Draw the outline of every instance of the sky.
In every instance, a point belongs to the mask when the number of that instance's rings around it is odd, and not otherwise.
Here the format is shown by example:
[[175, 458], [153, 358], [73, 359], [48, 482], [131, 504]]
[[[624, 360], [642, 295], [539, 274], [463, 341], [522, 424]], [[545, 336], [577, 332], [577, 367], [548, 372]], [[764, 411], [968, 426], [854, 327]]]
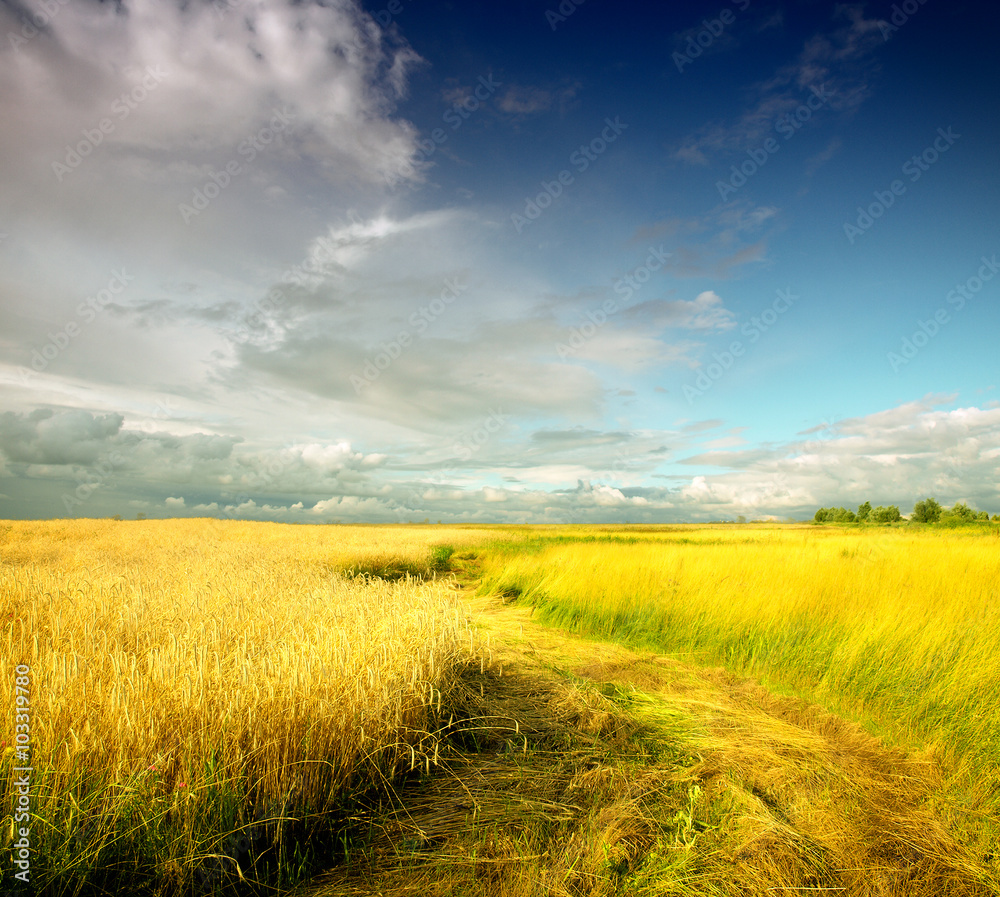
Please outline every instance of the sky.
[[939, 0], [839, 4], [737, 0], [658, 5], [620, 0], [468, 0], [185, 0], [0, 0], [0, 518], [191, 516], [320, 523], [388, 522], [636, 523], [809, 518], [820, 505], [897, 504], [905, 515], [924, 496], [999, 513], [1000, 133], [996, 7]]

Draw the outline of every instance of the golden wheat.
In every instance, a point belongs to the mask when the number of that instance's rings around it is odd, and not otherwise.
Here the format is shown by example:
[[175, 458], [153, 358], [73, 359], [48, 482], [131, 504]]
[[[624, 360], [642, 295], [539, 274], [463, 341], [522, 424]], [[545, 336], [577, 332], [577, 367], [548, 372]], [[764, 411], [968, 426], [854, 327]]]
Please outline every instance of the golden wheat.
[[[115, 820], [125, 825], [130, 794], [148, 797], [146, 822], [160, 814], [182, 824], [189, 836], [173, 850], [176, 860], [191, 865], [200, 846], [213, 835], [199, 821], [220, 789], [250, 803], [236, 812], [236, 822], [267, 811], [318, 815], [337, 803], [344, 789], [359, 778], [380, 779], [434, 760], [443, 696], [460, 666], [478, 656], [476, 639], [447, 582], [345, 577], [346, 566], [427, 566], [431, 543], [471, 544], [483, 538], [481, 531], [420, 528], [298, 527], [199, 520], [130, 522], [96, 521], [29, 522], [0, 525], [0, 613], [7, 622], [0, 643], [3, 658], [0, 700], [12, 707], [14, 666], [31, 667], [33, 767], [37, 770], [35, 814], [58, 831], [50, 852], [72, 865], [72, 850], [99, 852], [112, 837]], [[8, 751], [4, 759], [7, 780], [14, 765]]]

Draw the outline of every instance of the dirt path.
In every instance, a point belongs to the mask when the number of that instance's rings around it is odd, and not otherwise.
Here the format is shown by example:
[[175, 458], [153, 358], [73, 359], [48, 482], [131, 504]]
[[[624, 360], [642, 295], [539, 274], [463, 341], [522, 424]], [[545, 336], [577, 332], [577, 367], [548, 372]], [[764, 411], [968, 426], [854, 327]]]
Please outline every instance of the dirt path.
[[314, 882], [307, 894], [419, 894], [574, 895], [580, 894], [761, 895], [823, 893], [870, 897], [939, 897], [998, 894], [982, 865], [953, 839], [933, 810], [937, 781], [932, 763], [888, 748], [856, 726], [797, 700], [782, 698], [729, 674], [582, 638], [536, 624], [529, 609], [502, 603], [499, 599], [468, 597], [470, 615], [489, 637], [494, 668], [469, 685], [471, 716], [500, 729], [444, 763], [445, 772], [403, 791], [401, 801], [367, 856]]

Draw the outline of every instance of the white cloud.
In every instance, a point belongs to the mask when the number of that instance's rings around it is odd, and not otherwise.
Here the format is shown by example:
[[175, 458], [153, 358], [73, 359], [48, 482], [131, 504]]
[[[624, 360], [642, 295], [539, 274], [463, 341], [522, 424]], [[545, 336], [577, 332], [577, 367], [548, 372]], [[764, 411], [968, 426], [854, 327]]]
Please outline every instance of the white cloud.
[[453, 210], [437, 210], [401, 218], [395, 218], [384, 212], [366, 220], [359, 218], [346, 225], [330, 226], [326, 234], [317, 237], [311, 242], [306, 254], [307, 270], [314, 272], [321, 280], [323, 276], [342, 276], [359, 267], [378, 253], [385, 253], [393, 249], [392, 238], [402, 235], [417, 236], [445, 228], [461, 221], [467, 215]]
[[[115, 127], [103, 140], [95, 158], [116, 147], [116, 158], [151, 159], [166, 151], [234, 154], [239, 143], [269, 123], [277, 111], [288, 110], [296, 137], [283, 150], [319, 164], [328, 177], [377, 181], [412, 155], [414, 132], [408, 124], [391, 120], [388, 115], [405, 90], [407, 72], [420, 60], [407, 45], [390, 43], [385, 33], [353, 3], [280, 3], [246, 0], [221, 16], [213, 4], [127, 0], [118, 11], [116, 4], [74, 3], [59, 8], [47, 31], [19, 52], [0, 55], [0, 71], [8, 85], [6, 113], [15, 115], [19, 137], [55, 145], [79, 139], [79, 130], [96, 127], [101, 118], [110, 118]], [[148, 90], [140, 90], [144, 76]]]
[[313, 515], [319, 517], [342, 516], [352, 520], [385, 520], [391, 518], [391, 510], [386, 503], [376, 498], [350, 495], [346, 496], [336, 496], [326, 500], [318, 502], [309, 512]]
[[552, 106], [553, 97], [549, 91], [534, 87], [524, 86], [510, 86], [500, 99], [498, 105], [503, 112], [514, 114], [531, 114], [548, 110]]
[[756, 448], [691, 456], [685, 463], [694, 466], [727, 466], [735, 472], [712, 476], [698, 475], [681, 492], [690, 503], [728, 513], [804, 513], [831, 504], [855, 506], [868, 499], [877, 504], [897, 504], [905, 514], [917, 499], [930, 495], [949, 505], [961, 500], [992, 513], [1000, 513], [1000, 488], [995, 480], [996, 458], [1000, 453], [1000, 409], [968, 407], [944, 410], [953, 397], [929, 396], [923, 400], [907, 403], [862, 417], [843, 420], [827, 428], [828, 438], [812, 438], [766, 449]]
[[351, 452], [350, 442], [343, 441], [332, 445], [311, 444], [299, 448], [300, 455], [303, 462], [307, 467], [327, 471], [336, 471], [343, 467], [345, 463], [363, 457], [358, 453]]
[[667, 303], [677, 308], [679, 312], [678, 319], [674, 326], [697, 330], [728, 330], [734, 328], [736, 323], [734, 314], [724, 307], [721, 297], [713, 291], [709, 290], [699, 294], [693, 302]]
[[[529, 439], [503, 428], [472, 457], [449, 470], [418, 453], [403, 443], [378, 456], [354, 449], [346, 439], [271, 448], [239, 442], [224, 434], [145, 432], [130, 429], [127, 423], [105, 428], [93, 442], [100, 464], [117, 457], [111, 473], [116, 489], [95, 492], [88, 509], [96, 514], [139, 509], [289, 521], [330, 520], [383, 522], [422, 518], [521, 522], [533, 519], [667, 521], [769, 516], [809, 518], [818, 506], [896, 503], [905, 514], [918, 499], [931, 494], [947, 506], [957, 501], [1000, 514], [1000, 492], [995, 475], [1000, 454], [1000, 406], [949, 408], [949, 396], [930, 396], [862, 417], [838, 421], [785, 444], [751, 445], [739, 433], [720, 431], [718, 421], [691, 423], [677, 431], [539, 430]], [[39, 448], [38, 428], [70, 435], [102, 426], [103, 417], [65, 412], [4, 417], [0, 431], [0, 458], [6, 459], [5, 494], [20, 495], [25, 487], [56, 498], [90, 468], [54, 453], [46, 464], [43, 452], [62, 452], [62, 442]], [[443, 433], [428, 445], [450, 447], [452, 437]], [[232, 451], [206, 451], [218, 443]], [[483, 485], [484, 478], [503, 485]]]
[[94, 464], [109, 440], [118, 434], [124, 419], [119, 413], [95, 416], [83, 411], [67, 411], [58, 415], [50, 409], [40, 409], [28, 415], [21, 415], [11, 412], [0, 413], [0, 451], [9, 461], [36, 464]]

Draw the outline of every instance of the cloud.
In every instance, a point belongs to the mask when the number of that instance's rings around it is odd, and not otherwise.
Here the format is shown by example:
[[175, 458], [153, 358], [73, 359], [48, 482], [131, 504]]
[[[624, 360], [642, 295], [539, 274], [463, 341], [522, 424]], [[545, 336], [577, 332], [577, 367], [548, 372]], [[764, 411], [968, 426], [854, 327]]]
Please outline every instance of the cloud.
[[[309, 262], [291, 287], [278, 280], [264, 310], [245, 314], [244, 339], [234, 339], [231, 353], [220, 357], [216, 373], [218, 381], [243, 388], [252, 383], [319, 396], [368, 417], [429, 432], [446, 425], [471, 425], [496, 404], [516, 415], [549, 415], [558, 418], [597, 418], [608, 397], [588, 361], [634, 372], [645, 366], [694, 365], [700, 346], [686, 335], [731, 330], [736, 320], [715, 291], [705, 289], [693, 299], [652, 299], [624, 309], [582, 343], [573, 336], [587, 306], [597, 308], [613, 294], [611, 282], [567, 296], [550, 293], [526, 271], [508, 267], [500, 274], [489, 256], [490, 221], [468, 212], [444, 210], [404, 217], [384, 212], [334, 228], [310, 245]], [[770, 208], [726, 206], [715, 213], [718, 246], [732, 244], [766, 223], [774, 213]], [[698, 261], [684, 260], [685, 270], [694, 270]], [[573, 339], [571, 354], [559, 349]]]
[[[148, 0], [129, 0], [119, 4], [79, 3], [61, 7], [46, 32], [17, 53], [3, 53], [0, 63], [21, 139], [75, 139], [80, 129], [95, 127], [103, 116], [117, 126], [103, 139], [100, 156], [112, 150], [118, 164], [132, 159], [131, 171], [140, 176], [159, 153], [184, 149], [207, 160], [215, 149], [231, 155], [242, 140], [266, 125], [278, 110], [286, 109], [294, 121], [295, 138], [285, 150], [319, 165], [328, 176], [359, 178], [372, 182], [413, 153], [413, 128], [388, 118], [395, 102], [405, 94], [407, 72], [421, 60], [410, 48], [384, 32], [353, 3], [278, 3], [247, 0], [222, 14], [210, 3], [181, 4]], [[159, 80], [148, 78], [149, 71], [157, 71]]]
[[604, 397], [598, 378], [582, 366], [560, 363], [554, 348], [563, 333], [532, 276], [516, 269], [499, 272], [489, 244], [495, 238], [490, 222], [463, 211], [443, 211], [400, 218], [386, 213], [332, 230], [324, 248], [315, 248], [316, 261], [292, 291], [277, 282], [277, 299], [264, 312], [247, 314], [249, 338], [233, 340], [231, 354], [219, 360], [217, 374], [222, 383], [262, 383], [334, 400], [364, 415], [419, 429], [438, 429], [442, 422], [472, 424], [497, 403], [515, 413], [596, 414]]
[[[99, 460], [119, 452], [111, 484], [101, 484], [87, 502], [86, 513], [96, 515], [135, 511], [301, 522], [323, 520], [388, 522], [415, 519], [525, 521], [675, 521], [746, 517], [809, 518], [820, 505], [897, 504], [905, 514], [916, 500], [931, 494], [947, 506], [959, 500], [992, 513], [1000, 512], [1000, 492], [994, 475], [1000, 459], [1000, 407], [950, 407], [953, 396], [931, 396], [861, 417], [832, 422], [822, 433], [780, 444], [749, 444], [737, 430], [721, 431], [719, 420], [685, 422], [676, 430], [606, 430], [582, 427], [537, 429], [526, 439], [501, 429], [471, 457], [428, 479], [430, 466], [413, 446], [400, 445], [386, 455], [359, 452], [345, 440], [301, 443], [278, 449], [238, 444], [225, 458], [199, 456], [206, 434], [141, 433], [98, 415], [48, 411], [3, 420], [4, 455], [12, 443], [19, 458], [4, 474], [4, 495], [21, 496], [23, 482], [32, 481], [37, 508], [78, 486], [78, 464], [56, 450], [64, 438], [40, 446], [36, 433], [88, 433], [100, 447]], [[437, 444], [449, 445], [444, 433]]]
[[530, 114], [548, 110], [552, 104], [552, 94], [548, 91], [532, 87], [521, 87], [511, 86], [501, 98], [498, 105], [502, 111], [514, 114]]
[[566, 430], [539, 430], [532, 433], [530, 438], [533, 443], [551, 447], [576, 448], [616, 444], [630, 438], [629, 434], [624, 432], [604, 432], [578, 427]]
[[459, 224], [467, 215], [457, 210], [441, 209], [396, 219], [384, 212], [366, 220], [359, 217], [347, 225], [329, 227], [326, 234], [316, 237], [308, 246], [303, 268], [320, 281], [326, 277], [344, 277], [354, 273], [365, 273], [370, 268], [373, 257], [393, 251], [401, 245], [403, 237], [419, 239], [430, 232], [445, 230], [450, 226]]
[[301, 460], [307, 467], [321, 471], [338, 471], [344, 467], [345, 463], [363, 458], [361, 453], [353, 452], [349, 442], [343, 441], [333, 445], [310, 444], [301, 448]]
[[619, 507], [641, 507], [649, 504], [649, 500], [642, 496], [636, 496], [626, 497], [622, 490], [605, 484], [593, 484], [589, 481], [580, 480], [577, 485], [576, 494], [580, 505], [584, 507], [590, 505], [604, 508]]
[[[412, 73], [422, 62], [395, 29], [383, 30], [355, 0], [242, 0], [234, 4], [141, 0], [89, 2], [60, 3], [48, 26], [25, 45], [0, 54], [0, 108], [8, 134], [0, 146], [0, 202], [18, 222], [15, 253], [6, 245], [0, 289], [0, 362], [29, 369], [27, 389], [56, 403], [55, 391], [90, 389], [117, 396], [142, 387], [219, 399], [215, 368], [233, 355], [224, 332], [238, 329], [273, 286], [285, 286], [285, 315], [294, 315], [297, 301], [363, 306], [366, 265], [374, 246], [391, 246], [405, 229], [430, 231], [448, 212], [390, 216], [388, 174], [397, 175], [417, 151], [418, 130], [396, 113]], [[78, 309], [124, 267], [131, 279], [126, 290], [85, 319]], [[30, 367], [34, 355], [71, 323], [80, 334], [39, 373]], [[302, 285], [282, 282], [284, 271], [313, 262], [320, 272]], [[16, 7], [0, 4], [0, 35], [21, 30]], [[326, 220], [300, 214], [321, 193], [323, 208], [338, 210]], [[199, 192], [213, 198], [185, 220], [180, 207], [193, 205]], [[287, 126], [272, 128], [277, 114], [288, 118]], [[231, 392], [222, 402], [246, 399]]]
[[[727, 513], [759, 512], [808, 516], [819, 506], [856, 505], [867, 499], [876, 504], [897, 504], [905, 514], [915, 500], [931, 494], [947, 505], [961, 500], [992, 513], [1000, 512], [1000, 491], [994, 477], [1000, 453], [1000, 408], [942, 408], [954, 400], [952, 396], [930, 396], [862, 417], [842, 420], [822, 429], [828, 437], [807, 439], [776, 446], [755, 446], [734, 451], [701, 453], [684, 458], [683, 463], [693, 467], [716, 466], [729, 468], [730, 473], [697, 476], [681, 492], [688, 502]], [[821, 428], [811, 428], [810, 436]]]
[[200, 506], [226, 505], [225, 497], [247, 493], [296, 493], [315, 497], [335, 487], [347, 492], [365, 491], [372, 475], [385, 461], [384, 455], [354, 451], [348, 441], [300, 443], [277, 449], [259, 447], [234, 451], [244, 438], [227, 434], [196, 433], [184, 435], [163, 431], [148, 432], [127, 427], [121, 414], [95, 415], [86, 411], [41, 409], [27, 414], [8, 412], [0, 415], [0, 454], [11, 466], [7, 475], [32, 480], [76, 480], [79, 469], [107, 470], [124, 491], [161, 492], [159, 500], [176, 511], [188, 497]]
[[840, 150], [842, 146], [842, 141], [840, 137], [832, 137], [824, 149], [810, 158], [807, 162], [806, 169], [806, 175], [809, 177], [813, 176], [819, 169], [830, 161]]
[[877, 67], [873, 52], [883, 44], [878, 20], [866, 18], [858, 6], [838, 5], [833, 13], [834, 25], [825, 33], [819, 33], [807, 40], [793, 62], [778, 69], [772, 77], [750, 87], [751, 103], [735, 120], [710, 122], [688, 134], [670, 148], [673, 158], [690, 165], [708, 166], [712, 155], [741, 152], [760, 145], [769, 136], [774, 136], [779, 119], [793, 112], [818, 89], [824, 100], [820, 108], [848, 114], [861, 106], [871, 93], [871, 79]]
[[[301, 260], [304, 243], [317, 235], [315, 220], [305, 220], [295, 210], [319, 189], [326, 208], [377, 208], [390, 194], [389, 182], [420, 182], [422, 172], [408, 163], [417, 153], [418, 129], [396, 113], [411, 73], [422, 62], [395, 30], [384, 31], [353, 1], [244, 0], [221, 12], [211, 1], [126, 0], [60, 4], [47, 30], [16, 51], [0, 53], [0, 108], [7, 130], [0, 148], [0, 201], [17, 220], [21, 252], [0, 283], [0, 300], [5, 304], [28, 288], [39, 297], [39, 316], [63, 327], [80, 301], [107, 282], [110, 271], [124, 265], [137, 279], [115, 305], [143, 312], [134, 318], [148, 327], [184, 307], [187, 320], [205, 324], [251, 298], [260, 272]], [[108, 311], [88, 331], [87, 342], [108, 339], [114, 316]], [[20, 29], [20, 22], [8, 6], [0, 5], [0, 33]], [[185, 303], [169, 285], [178, 281], [197, 284]], [[61, 262], [41, 269], [38, 258]]]
[[83, 411], [70, 411], [58, 414], [50, 409], [39, 409], [27, 415], [8, 412], [0, 414], [0, 450], [8, 461], [40, 465], [93, 464], [121, 429], [123, 418], [120, 414], [93, 415]]
[[661, 322], [666, 326], [691, 330], [706, 331], [723, 331], [732, 329], [736, 325], [735, 314], [724, 307], [722, 298], [713, 291], [709, 290], [699, 293], [693, 301], [676, 300], [662, 302], [659, 306], [662, 315]]
[[778, 215], [778, 208], [771, 206], [759, 206], [746, 201], [721, 204], [699, 216], [687, 218], [671, 217], [637, 227], [628, 244], [641, 246], [664, 241], [672, 255], [664, 267], [664, 272], [679, 278], [705, 277], [730, 280], [741, 267], [766, 261], [766, 241], [760, 234], [773, 224]]
[[550, 89], [526, 85], [510, 85], [498, 100], [498, 107], [502, 112], [515, 116], [527, 116], [549, 111], [557, 104], [562, 111], [574, 99], [582, 85], [577, 82]]

